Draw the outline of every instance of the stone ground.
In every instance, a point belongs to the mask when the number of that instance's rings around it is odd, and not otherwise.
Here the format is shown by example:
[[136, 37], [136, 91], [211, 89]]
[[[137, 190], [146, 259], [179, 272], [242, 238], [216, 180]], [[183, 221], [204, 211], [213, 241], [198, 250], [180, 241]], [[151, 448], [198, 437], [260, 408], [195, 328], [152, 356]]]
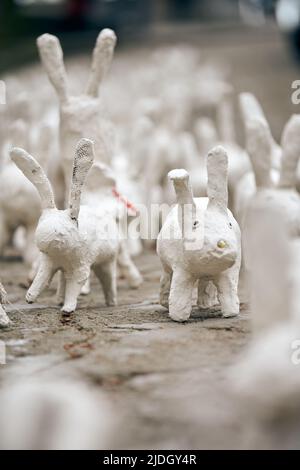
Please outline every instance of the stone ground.
[[[5, 258], [0, 261], [1, 280], [9, 293], [10, 304], [7, 309], [13, 324], [9, 329], [0, 332], [0, 337], [7, 345], [7, 365], [0, 368], [0, 382], [10, 379], [61, 377], [77, 379], [95, 390], [104, 392], [112, 402], [119, 423], [112, 446], [124, 448], [238, 448], [264, 445], [248, 441], [247, 427], [231, 388], [230, 370], [250, 338], [249, 312], [243, 304], [240, 316], [234, 319], [222, 319], [213, 311], [208, 318], [196, 309], [187, 324], [176, 324], [169, 319], [166, 312], [157, 302], [160, 265], [154, 252], [147, 252], [136, 260], [146, 281], [138, 291], [128, 289], [122, 279], [119, 284], [119, 307], [105, 308], [102, 292], [94, 278], [92, 295], [80, 298], [78, 310], [67, 323], [54, 303], [54, 285], [39, 300], [39, 304], [28, 306], [24, 301], [26, 278], [25, 266], [16, 258]], [[198, 41], [204, 55], [213, 60], [220, 60], [232, 68], [235, 89], [254, 91], [262, 101], [276, 137], [279, 137], [283, 124], [291, 112], [300, 112], [290, 102], [291, 82], [297, 78], [297, 68], [293, 63], [279, 34], [271, 27], [261, 31], [234, 32], [209, 30], [201, 33]], [[161, 30], [161, 37], [169, 39], [168, 30]], [[191, 42], [195, 41], [196, 33], [191, 35]]]

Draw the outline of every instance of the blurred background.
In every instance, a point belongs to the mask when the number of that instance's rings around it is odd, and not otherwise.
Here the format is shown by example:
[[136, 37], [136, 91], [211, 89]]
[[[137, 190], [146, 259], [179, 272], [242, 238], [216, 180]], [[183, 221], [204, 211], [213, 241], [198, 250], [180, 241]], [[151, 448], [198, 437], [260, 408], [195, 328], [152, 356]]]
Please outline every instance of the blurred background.
[[[118, 40], [112, 68], [101, 87], [101, 111], [116, 127], [116, 148], [112, 165], [124, 187], [134, 192], [124, 195], [135, 203], [137, 194], [152, 202], [174, 202], [174, 194], [167, 190], [166, 173], [173, 168], [188, 168], [194, 183], [201, 169], [211, 141], [244, 146], [243, 124], [238, 102], [239, 92], [252, 92], [261, 104], [275, 139], [279, 142], [284, 125], [293, 113], [299, 113], [299, 104], [292, 102], [292, 83], [299, 78], [300, 40], [300, 0], [0, 0], [0, 79], [6, 87], [6, 104], [0, 104], [0, 140], [7, 155], [10, 144], [16, 145], [18, 125], [26, 144], [17, 144], [44, 158], [50, 174], [60, 163], [58, 147], [58, 102], [38, 57], [35, 37], [46, 32], [58, 35], [64, 52], [71, 94], [78, 94], [87, 81], [95, 39], [103, 27], [115, 29]], [[237, 354], [249, 339], [248, 311], [243, 308], [239, 323], [204, 322], [197, 317], [183, 327], [167, 321], [156, 304], [161, 267], [155, 252], [147, 249], [136, 259], [145, 281], [139, 290], [129, 290], [124, 280], [120, 280], [119, 307], [113, 312], [103, 307], [102, 292], [94, 286], [92, 297], [80, 297], [80, 312], [70, 323], [63, 323], [58, 315], [53, 315], [55, 285], [41, 298], [41, 313], [23, 303], [29, 268], [17, 258], [1, 260], [0, 278], [8, 292], [14, 326], [1, 336], [6, 341], [9, 360], [5, 378], [37, 378], [37, 390], [17, 388], [15, 396], [9, 391], [0, 404], [10, 415], [12, 441], [15, 446], [15, 428], [21, 439], [30, 434], [26, 425], [42, 419], [44, 406], [49, 417], [48, 402], [61, 403], [66, 427], [62, 428], [63, 438], [69, 438], [69, 430], [86, 429], [66, 418], [72, 416], [96, 421], [92, 399], [84, 391], [70, 395], [69, 389], [56, 384], [57, 377], [75, 378], [97, 393], [105, 392], [124, 423], [113, 445], [123, 448], [219, 448], [281, 446], [292, 447], [294, 443], [283, 424], [275, 440], [266, 443], [267, 432], [254, 432], [253, 442], [248, 442], [249, 421], [244, 417], [245, 405], [239, 411], [226, 368], [237, 362]], [[37, 396], [42, 406], [28, 406], [27, 395]], [[54, 384], [49, 393], [44, 387], [44, 378], [54, 378]], [[233, 104], [225, 116], [222, 100]], [[88, 415], [81, 406], [85, 401], [92, 404]], [[222, 129], [232, 132], [231, 139], [223, 138]], [[42, 146], [45, 128], [50, 136]], [[299, 431], [292, 433], [299, 447]], [[70, 443], [62, 439], [60, 447]]]
[[1, 56], [0, 71], [36, 58], [36, 53], [32, 38], [46, 31], [59, 34], [67, 54], [90, 47], [92, 37], [103, 27], [110, 27], [116, 30], [119, 38], [119, 45], [127, 44], [137, 39], [142, 42], [180, 39], [185, 38], [205, 27], [217, 26], [229, 31], [237, 27], [266, 29], [269, 24], [277, 25], [295, 57], [299, 54], [300, 8], [300, 0], [107, 0], [0, 0], [0, 48]]

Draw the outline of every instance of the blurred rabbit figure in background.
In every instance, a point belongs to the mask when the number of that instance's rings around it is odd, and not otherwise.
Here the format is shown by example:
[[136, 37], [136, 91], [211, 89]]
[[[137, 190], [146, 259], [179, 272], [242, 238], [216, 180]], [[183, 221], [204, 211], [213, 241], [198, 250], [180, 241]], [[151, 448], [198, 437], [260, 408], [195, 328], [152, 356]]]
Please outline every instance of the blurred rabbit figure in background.
[[27, 380], [7, 384], [0, 392], [0, 420], [2, 424], [0, 430], [0, 449], [13, 450], [75, 450], [102, 449], [111, 448], [113, 441], [114, 418], [110, 404], [102, 394], [91, 392], [81, 383], [49, 379], [45, 381]]
[[300, 240], [290, 240], [285, 214], [282, 210], [260, 206], [252, 206], [249, 212], [249, 223], [245, 234], [245, 238], [249, 252], [250, 271], [251, 315], [253, 331], [253, 338], [248, 348], [241, 356], [233, 371], [234, 391], [239, 401], [243, 422], [247, 423], [246, 438], [247, 446], [258, 448], [299, 448], [300, 416], [300, 317], [300, 258], [299, 254]]
[[60, 113], [60, 125], [59, 129], [60, 139], [60, 159], [63, 170], [66, 189], [66, 204], [69, 191], [73, 161], [72, 157], [78, 140], [86, 137], [94, 141], [96, 151], [95, 160], [109, 163], [113, 154], [114, 136], [114, 130], [110, 121], [102, 116], [101, 103], [98, 94], [99, 87], [110, 67], [116, 42], [115, 33], [109, 29], [103, 29], [98, 36], [93, 55], [90, 75], [85, 92], [78, 96], [70, 96], [61, 46], [57, 37], [49, 34], [44, 34], [37, 39], [37, 43], [41, 59], [50, 80], [55, 89], [59, 99]]
[[[259, 169], [259, 165], [268, 167], [264, 170], [269, 174], [270, 181], [277, 185], [280, 175], [282, 149], [275, 141], [271, 133], [268, 122], [261, 106], [256, 97], [250, 93], [240, 93], [239, 98], [240, 112], [241, 112], [245, 135], [245, 147], [252, 163], [248, 172], [243, 175], [237, 184], [234, 199], [234, 210], [240, 224], [243, 225], [243, 220], [246, 210], [247, 205], [252, 196], [256, 193], [256, 179], [255, 172], [264, 171]], [[255, 133], [258, 140], [259, 131], [258, 127], [262, 128], [260, 132], [264, 134], [265, 149], [255, 148]], [[256, 165], [253, 161], [257, 161]], [[258, 122], [261, 124], [256, 124]]]

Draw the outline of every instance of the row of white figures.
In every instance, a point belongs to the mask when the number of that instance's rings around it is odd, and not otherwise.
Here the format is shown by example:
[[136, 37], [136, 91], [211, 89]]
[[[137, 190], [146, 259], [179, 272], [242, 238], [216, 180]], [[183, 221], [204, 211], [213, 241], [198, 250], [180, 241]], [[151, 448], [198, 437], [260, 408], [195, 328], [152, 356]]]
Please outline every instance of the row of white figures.
[[[111, 120], [105, 119], [102, 115], [101, 103], [99, 97], [99, 87], [110, 67], [116, 42], [116, 35], [111, 29], [103, 29], [99, 35], [93, 53], [91, 71], [85, 92], [77, 96], [71, 96], [68, 90], [67, 79], [64, 64], [62, 50], [58, 39], [54, 36], [47, 34], [40, 36], [37, 41], [38, 47], [43, 64], [59, 98], [60, 118], [59, 127], [61, 164], [64, 176], [64, 182], [66, 190], [65, 207], [69, 193], [69, 187], [72, 173], [73, 151], [79, 139], [89, 137], [95, 144], [95, 161], [103, 164], [111, 162], [114, 153], [115, 133]], [[128, 280], [130, 287], [136, 288], [142, 283], [142, 277], [131, 259], [126, 242], [124, 240], [121, 245], [119, 264], [123, 273]], [[89, 197], [89, 201], [93, 200], [93, 207], [96, 207], [96, 194], [94, 198]], [[88, 280], [82, 293], [88, 293]], [[126, 211], [123, 211], [123, 218], [127, 217]], [[96, 172], [94, 178], [100, 173]], [[122, 219], [119, 223], [122, 227]]]
[[[26, 149], [35, 152], [54, 186], [57, 197], [58, 207], [68, 206], [67, 196], [72, 170], [72, 157], [68, 155], [68, 149], [74, 149], [78, 140], [86, 134], [91, 136], [96, 143], [95, 150], [98, 162], [110, 161], [114, 139], [112, 124], [101, 116], [101, 109], [98, 97], [98, 87], [110, 65], [116, 39], [114, 33], [110, 30], [103, 30], [99, 35], [94, 52], [91, 74], [88, 84], [86, 94], [77, 97], [69, 96], [67, 89], [67, 83], [60, 44], [56, 37], [49, 35], [44, 35], [37, 40], [43, 62], [60, 99], [60, 139], [59, 152], [53, 146], [53, 129], [49, 126], [41, 126], [37, 145], [32, 145], [31, 129], [22, 119], [13, 123], [8, 144]], [[19, 170], [8, 160], [4, 162], [0, 175], [1, 186], [3, 190], [0, 197], [0, 251], [2, 252], [14, 232], [21, 226], [25, 228], [25, 240], [21, 251], [25, 260], [30, 267], [29, 280], [33, 279], [36, 269], [37, 252], [33, 238], [37, 222], [40, 216], [40, 205], [37, 192], [21, 174]], [[142, 277], [131, 259], [125, 239], [119, 254], [119, 265], [122, 273], [128, 280], [130, 287], [136, 288], [142, 283]], [[99, 178], [98, 184], [94, 184], [95, 189], [101, 186], [101, 172], [97, 171], [92, 179]], [[64, 178], [59, 178], [58, 164], [62, 167]], [[118, 211], [124, 220], [127, 216], [126, 211]], [[88, 283], [83, 289], [83, 293], [87, 293], [89, 289]], [[59, 161], [54, 157], [58, 153], [63, 157]], [[60, 194], [63, 187], [64, 196], [62, 203]], [[119, 185], [116, 180], [112, 191]], [[49, 165], [49, 153], [51, 153], [51, 165]], [[96, 190], [95, 191], [94, 206], [96, 201]], [[28, 112], [25, 117], [29, 120]]]
[[82, 449], [86, 450], [111, 448], [116, 439], [117, 421], [110, 402], [102, 393], [95, 393], [77, 381], [69, 381], [50, 377], [45, 380], [28, 380], [23, 377], [21, 381], [8, 381], [0, 392], [0, 422], [6, 424], [0, 427], [0, 450], [71, 450]]
[[102, 285], [107, 305], [115, 305], [117, 301], [116, 284], [116, 267], [117, 257], [120, 247], [118, 233], [116, 208], [108, 207], [104, 204], [95, 208], [91, 205], [80, 206], [81, 192], [88, 173], [92, 166], [94, 158], [93, 145], [89, 139], [81, 139], [77, 145], [73, 167], [69, 206], [67, 210], [60, 210], [56, 208], [53, 192], [49, 180], [41, 167], [35, 159], [24, 150], [16, 148], [11, 150], [11, 157], [14, 162], [39, 192], [42, 208], [42, 213], [37, 226], [35, 235], [37, 246], [41, 254], [37, 273], [31, 286], [27, 293], [26, 298], [27, 302], [34, 302], [40, 294], [48, 285], [57, 271], [62, 271], [60, 290], [61, 300], [63, 304], [62, 311], [66, 313], [73, 312], [76, 308], [78, 295], [88, 278], [92, 268]]

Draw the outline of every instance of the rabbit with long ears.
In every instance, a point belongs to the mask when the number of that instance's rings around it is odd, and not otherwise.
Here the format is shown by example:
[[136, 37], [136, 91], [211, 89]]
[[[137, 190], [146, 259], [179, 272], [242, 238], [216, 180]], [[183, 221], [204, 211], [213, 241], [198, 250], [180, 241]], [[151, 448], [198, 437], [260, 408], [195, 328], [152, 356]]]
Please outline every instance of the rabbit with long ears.
[[49, 181], [43, 170], [36, 160], [24, 150], [16, 148], [11, 150], [11, 158], [24, 174], [38, 190], [41, 200], [42, 212], [35, 235], [37, 245], [41, 253], [38, 271], [31, 286], [27, 292], [26, 299], [29, 303], [34, 302], [50, 282], [55, 273], [60, 270], [63, 274], [63, 284], [60, 289], [64, 300], [62, 311], [66, 313], [73, 312], [76, 308], [78, 295], [89, 276], [91, 267], [102, 284], [107, 305], [116, 305], [116, 259], [119, 247], [118, 231], [114, 215], [107, 211], [100, 213], [87, 206], [80, 206], [81, 193], [87, 174], [94, 162], [93, 143], [87, 139], [80, 139], [76, 149], [73, 167], [73, 174], [70, 195], [69, 208], [65, 210], [58, 210], [55, 204], [53, 192]]
[[160, 232], [157, 243], [157, 250], [163, 266], [163, 274], [161, 278], [160, 297], [160, 303], [169, 309], [170, 317], [176, 321], [186, 321], [190, 316], [192, 308], [192, 295], [195, 282], [198, 281], [198, 305], [205, 305], [206, 300], [202, 297], [206, 295], [208, 283], [212, 280], [217, 288], [218, 296], [221, 306], [221, 310], [224, 316], [236, 316], [239, 312], [239, 302], [237, 294], [237, 288], [240, 264], [240, 231], [237, 223], [227, 207], [228, 200], [227, 181], [228, 161], [227, 152], [219, 145], [209, 152], [207, 160], [208, 184], [208, 197], [193, 198], [192, 190], [189, 182], [189, 174], [184, 170], [174, 170], [169, 173], [169, 177], [173, 182], [178, 204], [169, 214]]
[[[256, 206], [268, 208], [278, 208], [284, 211], [289, 234], [292, 237], [300, 237], [300, 196], [296, 189], [296, 171], [300, 155], [300, 115], [293, 115], [287, 123], [283, 131], [281, 143], [282, 153], [282, 163], [278, 182], [274, 183], [271, 176], [272, 150], [269, 130], [265, 123], [259, 119], [253, 119], [251, 127], [248, 127], [247, 134], [247, 145], [253, 168], [256, 185], [256, 194], [252, 197], [248, 203], [248, 207]], [[247, 210], [244, 223], [247, 224]]]
[[113, 130], [111, 123], [103, 118], [98, 93], [98, 88], [109, 68], [112, 60], [116, 39], [115, 33], [109, 29], [104, 29], [99, 34], [93, 54], [91, 71], [85, 92], [79, 96], [71, 96], [68, 91], [67, 78], [64, 65], [63, 54], [58, 38], [49, 34], [44, 34], [37, 39], [37, 43], [41, 59], [51, 82], [55, 89], [59, 99], [60, 107], [60, 152], [66, 187], [66, 197], [68, 194], [72, 171], [72, 156], [79, 138], [88, 137], [95, 142], [95, 159], [100, 161], [109, 162], [114, 145]]
[[[299, 240], [290, 240], [285, 221], [285, 214], [280, 210], [253, 206], [249, 212], [250, 223], [245, 232], [245, 236], [251, 255], [250, 285], [251, 295], [251, 316], [253, 328], [253, 339], [234, 367], [231, 380], [242, 410], [246, 415], [243, 420], [248, 426], [259, 426], [264, 437], [270, 437], [270, 445], [274, 445], [274, 439], [281, 433], [280, 445], [285, 447], [282, 438], [290, 437], [285, 441], [291, 446], [293, 438], [299, 447], [300, 412], [300, 375], [299, 371], [300, 345], [300, 322], [299, 285], [300, 273]], [[254, 439], [253, 446], [264, 445], [260, 440], [258, 431], [254, 429], [253, 435]]]
[[6, 298], [6, 292], [1, 282], [0, 283], [0, 328], [9, 326], [11, 322], [5, 311], [3, 307], [3, 304], [5, 304]]
[[[252, 164], [248, 171], [239, 181], [236, 186], [234, 197], [233, 210], [240, 224], [242, 225], [246, 207], [250, 199], [256, 193], [256, 177], [253, 172], [253, 159], [256, 159], [258, 165], [265, 165], [265, 168], [257, 171], [267, 174], [272, 183], [277, 183], [279, 179], [279, 174], [281, 165], [282, 149], [275, 141], [271, 133], [268, 122], [261, 106], [256, 97], [250, 93], [241, 93], [239, 96], [239, 102], [245, 135], [245, 144], [246, 150], [251, 160]], [[258, 144], [255, 137], [256, 134], [261, 134], [260, 140], [264, 140], [261, 149], [258, 149]], [[257, 155], [253, 154], [257, 151]]]

